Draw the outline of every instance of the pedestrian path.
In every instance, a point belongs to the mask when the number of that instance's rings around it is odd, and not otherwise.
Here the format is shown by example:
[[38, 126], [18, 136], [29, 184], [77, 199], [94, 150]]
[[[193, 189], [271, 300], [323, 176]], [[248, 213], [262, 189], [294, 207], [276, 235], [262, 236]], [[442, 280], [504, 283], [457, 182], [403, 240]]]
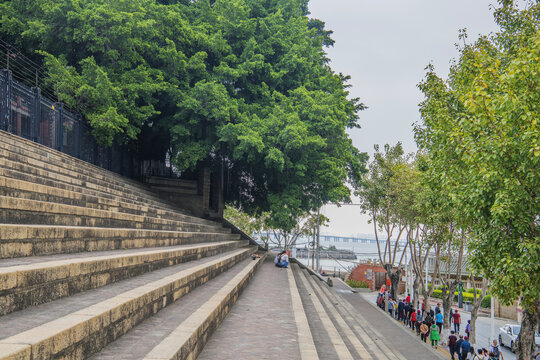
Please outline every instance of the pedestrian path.
[[389, 344], [389, 347], [395, 351], [399, 351], [401, 355], [400, 359], [422, 360], [447, 359], [444, 355], [421, 343], [417, 337], [407, 328], [400, 326], [382, 311], [359, 294], [353, 293], [347, 285], [340, 281], [334, 281], [334, 290], [340, 297], [348, 302], [353, 307], [357, 314], [367, 326], [370, 332], [385, 343]]
[[295, 311], [302, 310], [293, 308], [288, 276], [290, 269], [280, 269], [275, 267], [272, 261], [266, 261], [257, 272], [252, 280], [220, 326], [211, 337], [198, 359], [202, 360], [251, 359], [276, 359], [280, 358], [293, 359], [301, 359], [294, 314]]
[[[341, 288], [336, 291], [331, 288], [317, 276], [293, 263], [289, 269], [278, 269], [268, 260], [255, 275], [241, 297], [212, 336], [197, 359], [204, 360], [216, 360], [238, 358], [245, 360], [286, 358], [291, 359], [316, 360], [379, 360], [434, 359], [433, 353], [427, 349], [405, 352], [396, 346], [392, 337], [380, 335], [385, 329], [379, 328], [379, 324], [370, 322], [354, 306], [341, 296]], [[376, 312], [375, 308], [365, 302], [365, 312]], [[406, 339], [401, 332], [399, 336]]]

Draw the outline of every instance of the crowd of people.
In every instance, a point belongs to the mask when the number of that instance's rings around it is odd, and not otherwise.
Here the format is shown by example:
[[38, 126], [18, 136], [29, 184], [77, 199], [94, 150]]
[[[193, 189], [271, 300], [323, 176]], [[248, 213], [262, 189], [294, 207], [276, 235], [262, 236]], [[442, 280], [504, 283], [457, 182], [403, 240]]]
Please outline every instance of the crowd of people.
[[[390, 316], [401, 322], [408, 327], [420, 337], [421, 341], [425, 342], [430, 341], [433, 348], [437, 349], [441, 340], [441, 336], [444, 320], [444, 318], [440, 307], [440, 303], [433, 309], [423, 301], [421, 308], [416, 310], [409, 293], [404, 299], [393, 299], [384, 284], [378, 294], [377, 304], [381, 309], [388, 312]], [[470, 327], [470, 319], [467, 323], [464, 330], [464, 334], [460, 334], [461, 316], [458, 310], [453, 311], [450, 309], [449, 320], [454, 327], [449, 336], [447, 344], [450, 354], [452, 360], [505, 360], [496, 339], [490, 349], [480, 348], [475, 350], [469, 341]]]

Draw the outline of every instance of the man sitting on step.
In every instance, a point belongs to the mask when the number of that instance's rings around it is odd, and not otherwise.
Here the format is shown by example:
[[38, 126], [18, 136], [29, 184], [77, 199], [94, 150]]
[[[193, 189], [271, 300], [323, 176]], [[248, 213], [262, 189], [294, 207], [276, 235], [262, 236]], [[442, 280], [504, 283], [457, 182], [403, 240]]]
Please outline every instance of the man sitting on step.
[[287, 268], [289, 264], [289, 258], [286, 251], [283, 251], [281, 255], [277, 264], [275, 265], [281, 268]]

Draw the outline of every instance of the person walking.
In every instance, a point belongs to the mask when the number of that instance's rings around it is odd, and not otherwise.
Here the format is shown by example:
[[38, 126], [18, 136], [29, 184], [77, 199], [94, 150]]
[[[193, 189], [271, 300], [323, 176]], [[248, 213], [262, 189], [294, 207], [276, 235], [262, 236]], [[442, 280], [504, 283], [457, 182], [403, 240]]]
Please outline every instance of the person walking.
[[448, 344], [450, 355], [452, 360], [455, 360], [456, 346], [457, 338], [454, 331], [451, 331], [451, 333], [449, 337], [448, 338]]
[[418, 310], [416, 316], [416, 329], [417, 335], [420, 335], [420, 327], [423, 321], [423, 318], [420, 310]]
[[394, 302], [391, 298], [388, 302], [388, 311], [391, 317], [393, 317]]
[[441, 303], [437, 303], [436, 307], [435, 308], [435, 314], [441, 313], [440, 304]]
[[470, 330], [471, 326], [470, 322], [472, 321], [468, 320], [467, 323], [467, 324], [465, 328], [465, 333], [467, 337], [470, 336]]
[[438, 327], [434, 324], [430, 327], [430, 337], [432, 348], [433, 346], [436, 350], [438, 346], [438, 342], [440, 341], [440, 335], [438, 331]]
[[404, 307], [404, 303], [402, 299], [400, 299], [398, 305], [398, 321], [402, 321], [403, 319]]
[[439, 329], [439, 333], [443, 332], [442, 331], [443, 321], [443, 316], [441, 312], [439, 311], [435, 316], [435, 320], [436, 324]]
[[404, 312], [404, 324], [407, 325], [408, 325], [409, 321], [410, 311], [410, 306], [405, 301]]
[[504, 360], [504, 357], [502, 353], [499, 345], [497, 340], [493, 340], [493, 345], [490, 347], [489, 352], [492, 353], [494, 358], [498, 360]]
[[424, 342], [426, 342], [427, 336], [428, 336], [429, 328], [428, 326], [425, 322], [420, 325], [421, 340]]
[[460, 327], [461, 319], [460, 315], [457, 309], [456, 310], [453, 314], [454, 331], [457, 333], [455, 334], [459, 334], [460, 330]]
[[460, 360], [467, 360], [469, 352], [470, 352], [471, 346], [470, 342], [468, 341], [468, 337], [466, 336], [465, 335], [464, 340], [460, 345]]
[[457, 356], [458, 359], [462, 358], [461, 357], [461, 345], [464, 340], [463, 337], [463, 335], [459, 335], [459, 339], [457, 340], [455, 348], [455, 352]]
[[416, 320], [417, 322], [416, 316], [416, 312], [413, 307], [411, 310], [410, 321], [410, 327], [414, 332], [416, 325]]

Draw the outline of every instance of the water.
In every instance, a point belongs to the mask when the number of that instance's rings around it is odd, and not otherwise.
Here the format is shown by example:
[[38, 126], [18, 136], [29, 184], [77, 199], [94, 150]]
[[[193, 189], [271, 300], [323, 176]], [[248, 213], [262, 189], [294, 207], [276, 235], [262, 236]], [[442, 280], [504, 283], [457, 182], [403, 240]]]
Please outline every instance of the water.
[[[363, 244], [353, 243], [347, 243], [331, 241], [321, 241], [321, 246], [327, 248], [330, 246], [334, 246], [338, 249], [351, 250], [356, 254], [357, 258], [356, 260], [345, 260], [321, 259], [320, 263], [322, 270], [333, 272], [334, 271], [348, 272], [355, 268], [360, 263], [364, 263], [370, 260], [375, 264], [379, 264], [379, 258], [377, 244], [373, 242]], [[307, 266], [312, 266], [311, 255], [310, 258], [297, 258], [301, 263]], [[403, 251], [403, 246], [401, 246], [396, 254], [396, 264], [399, 260]], [[384, 246], [380, 249], [384, 252]], [[405, 264], [405, 258], [403, 262]]]

